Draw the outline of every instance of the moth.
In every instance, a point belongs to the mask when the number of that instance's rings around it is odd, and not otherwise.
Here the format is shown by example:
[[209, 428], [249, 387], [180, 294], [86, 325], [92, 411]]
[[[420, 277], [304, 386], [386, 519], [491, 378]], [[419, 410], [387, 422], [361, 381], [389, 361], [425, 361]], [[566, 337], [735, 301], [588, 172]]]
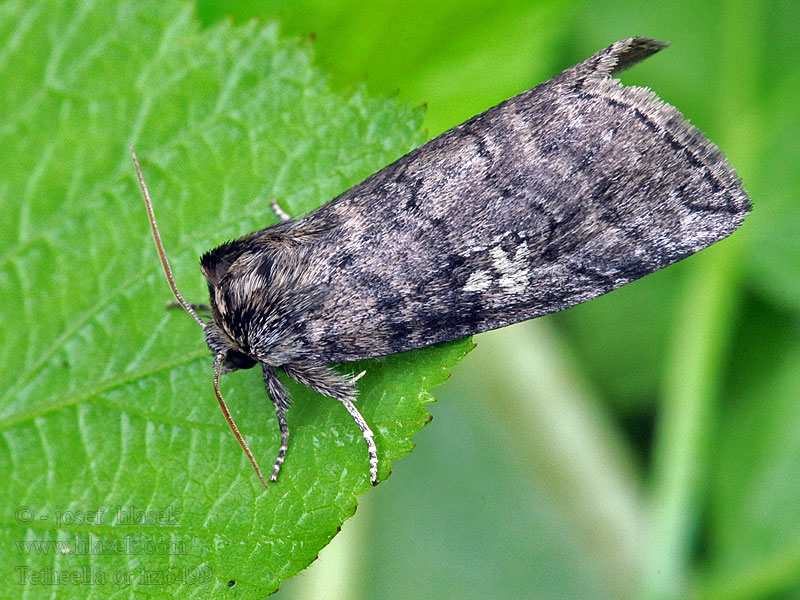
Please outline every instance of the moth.
[[218, 385], [222, 374], [259, 365], [277, 417], [282, 442], [269, 479], [276, 481], [288, 448], [290, 395], [275, 373], [278, 368], [300, 383], [342, 403], [360, 429], [368, 449], [370, 482], [377, 484], [378, 455], [372, 431], [355, 406], [357, 378], [338, 374], [330, 365], [401, 352], [468, 336], [561, 310], [589, 300], [682, 259], [728, 236], [741, 225], [751, 206], [732, 167], [713, 143], [647, 88], [624, 86], [612, 76], [664, 48], [668, 44], [647, 38], [630, 38], [616, 43], [540, 85], [498, 105], [431, 140], [304, 217], [294, 220], [283, 214], [280, 223], [226, 243], [202, 255], [200, 263], [209, 288], [211, 320], [204, 321], [178, 291], [161, 240], [147, 189], [135, 153], [131, 152], [161, 263], [176, 300], [202, 328], [213, 357], [213, 388], [223, 414], [264, 486], [268, 483], [226, 406]]

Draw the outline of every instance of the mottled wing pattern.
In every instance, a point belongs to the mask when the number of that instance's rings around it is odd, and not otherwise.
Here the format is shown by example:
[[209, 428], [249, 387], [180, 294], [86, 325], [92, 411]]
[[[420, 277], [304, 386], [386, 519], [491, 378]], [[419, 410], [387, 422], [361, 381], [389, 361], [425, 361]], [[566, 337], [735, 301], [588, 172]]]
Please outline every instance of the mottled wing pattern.
[[450, 340], [558, 311], [588, 300], [677, 261], [731, 234], [749, 212], [749, 201], [735, 173], [720, 151], [674, 109], [645, 88], [625, 87], [610, 76], [659, 50], [664, 44], [637, 38], [619, 42], [545, 83], [499, 105], [432, 140], [289, 227], [325, 232], [296, 247], [275, 251], [272, 267], [285, 273], [289, 264], [299, 288], [314, 285], [314, 302], [305, 305], [302, 318], [291, 324], [291, 333], [257, 350], [260, 357], [278, 364], [305, 360], [335, 363], [389, 354]]

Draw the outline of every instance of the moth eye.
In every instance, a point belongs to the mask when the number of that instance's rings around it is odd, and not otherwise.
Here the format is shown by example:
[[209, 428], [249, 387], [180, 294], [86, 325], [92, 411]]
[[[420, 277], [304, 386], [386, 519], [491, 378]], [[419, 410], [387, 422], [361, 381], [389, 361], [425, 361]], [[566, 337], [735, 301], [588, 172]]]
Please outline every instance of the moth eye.
[[251, 368], [257, 364], [256, 360], [244, 353], [234, 350], [229, 350], [226, 355], [225, 359], [228, 365], [237, 369], [247, 369]]

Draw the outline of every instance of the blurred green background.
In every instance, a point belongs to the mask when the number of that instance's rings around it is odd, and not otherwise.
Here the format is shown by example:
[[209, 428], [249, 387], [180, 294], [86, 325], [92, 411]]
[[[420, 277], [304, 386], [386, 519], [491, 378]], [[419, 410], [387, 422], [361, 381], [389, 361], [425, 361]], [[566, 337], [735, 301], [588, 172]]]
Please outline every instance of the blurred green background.
[[755, 209], [739, 232], [714, 248], [590, 303], [556, 315], [477, 337], [478, 348], [454, 370], [452, 380], [438, 389], [433, 423], [417, 437], [418, 447], [410, 457], [396, 463], [390, 481], [361, 498], [359, 511], [311, 568], [283, 585], [279, 598], [800, 598], [800, 397], [800, 215], [799, 2], [668, 2], [471, 1], [339, 2], [316, 0], [272, 2], [199, 0], [198, 15], [205, 25], [221, 19], [278, 18], [284, 35], [312, 37], [317, 63], [329, 71], [334, 89], [347, 89], [363, 80], [372, 95], [396, 94], [409, 105], [427, 104], [426, 129], [431, 137], [492, 105], [546, 79], [618, 39], [641, 34], [670, 41], [673, 46], [623, 75], [625, 83], [647, 85], [675, 106], [721, 147], [740, 173]]

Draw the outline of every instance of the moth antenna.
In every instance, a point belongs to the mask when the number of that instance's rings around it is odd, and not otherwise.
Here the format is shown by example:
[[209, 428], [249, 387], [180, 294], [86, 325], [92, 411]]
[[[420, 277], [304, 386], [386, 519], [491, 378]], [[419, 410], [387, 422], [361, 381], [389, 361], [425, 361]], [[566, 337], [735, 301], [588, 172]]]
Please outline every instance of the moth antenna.
[[139, 183], [143, 194], [149, 221], [155, 242], [160, 260], [170, 287], [178, 302], [203, 329], [205, 324], [195, 311], [190, 303], [185, 300], [179, 291], [175, 282], [170, 265], [168, 261], [156, 221], [149, 193], [142, 174], [133, 146], [131, 144], [130, 150]]
[[219, 382], [222, 371], [222, 367], [223, 355], [217, 355], [214, 364], [214, 374], [213, 381], [215, 394], [223, 414], [234, 436], [242, 448], [252, 465], [259, 479], [266, 489], [269, 487], [255, 458], [248, 445], [241, 434], [221, 394]]

